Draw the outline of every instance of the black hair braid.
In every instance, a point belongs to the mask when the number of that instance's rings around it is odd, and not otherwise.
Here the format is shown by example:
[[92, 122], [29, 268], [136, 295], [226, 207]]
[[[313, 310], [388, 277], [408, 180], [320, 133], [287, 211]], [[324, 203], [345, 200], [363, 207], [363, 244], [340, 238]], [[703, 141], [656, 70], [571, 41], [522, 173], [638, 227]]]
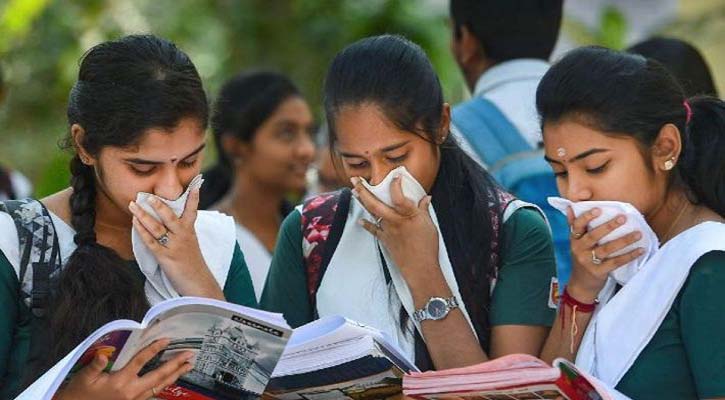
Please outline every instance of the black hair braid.
[[94, 228], [95, 222], [95, 198], [96, 192], [93, 168], [84, 164], [77, 154], [71, 161], [70, 166], [72, 176], [71, 181], [73, 192], [70, 197], [71, 219], [71, 223], [76, 231], [74, 241], [77, 246], [96, 244], [96, 236]]
[[[94, 168], [83, 164], [77, 155], [71, 162], [72, 177], [71, 181], [73, 192], [70, 198], [71, 220], [73, 227], [76, 231], [74, 238], [77, 248], [71, 256], [60, 276], [57, 292], [51, 304], [50, 327], [64, 327], [64, 329], [51, 329], [52, 345], [46, 367], [50, 367], [100, 326], [113, 320], [124, 318], [141, 320], [149, 307], [144, 291], [144, 282], [135, 275], [131, 267], [113, 250], [97, 243], [95, 229], [95, 213], [96, 193]], [[100, 274], [104, 279], [97, 279]]]

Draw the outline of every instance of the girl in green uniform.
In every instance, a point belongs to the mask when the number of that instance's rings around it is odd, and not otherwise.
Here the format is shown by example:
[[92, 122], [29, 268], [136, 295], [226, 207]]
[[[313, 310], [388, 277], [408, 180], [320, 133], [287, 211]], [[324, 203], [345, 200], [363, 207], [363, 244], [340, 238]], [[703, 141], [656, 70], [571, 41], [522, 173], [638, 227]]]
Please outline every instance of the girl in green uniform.
[[[538, 87], [537, 105], [542, 121], [546, 156], [556, 174], [560, 195], [574, 202], [611, 200], [632, 204], [644, 217], [648, 226], [612, 242], [599, 245], [601, 239], [626, 221], [622, 215], [590, 231], [587, 224], [602, 211], [596, 208], [576, 217], [569, 212], [572, 236], [573, 272], [562, 298], [561, 314], [552, 330], [542, 357], [548, 361], [558, 356], [575, 359], [578, 365], [633, 399], [702, 399], [725, 398], [725, 304], [725, 222], [725, 102], [711, 97], [686, 98], [681, 87], [658, 62], [636, 55], [592, 47], [573, 50], [549, 70]], [[661, 246], [645, 260], [640, 269], [624, 282], [609, 278], [611, 272], [644, 254], [639, 248], [620, 255], [619, 251], [638, 240], [643, 231], [652, 229]]]
[[[263, 308], [283, 312], [290, 325], [298, 326], [321, 316], [339, 314], [387, 332], [422, 369], [440, 369], [467, 365], [509, 353], [539, 354], [555, 313], [548, 303], [556, 268], [549, 230], [541, 214], [502, 191], [483, 169], [462, 152], [449, 133], [450, 112], [433, 67], [420, 47], [400, 37], [387, 35], [364, 39], [343, 49], [332, 62], [325, 81], [325, 108], [330, 131], [329, 143], [339, 168], [353, 183], [352, 200], [348, 190], [313, 197], [284, 220], [261, 302]], [[363, 178], [372, 186], [389, 181], [391, 175], [403, 174], [417, 182], [424, 197], [418, 203], [403, 195], [400, 177], [395, 177], [389, 192], [393, 201], [385, 204], [361, 184]]]
[[[82, 59], [78, 79], [71, 92], [68, 109], [69, 134], [67, 144], [73, 150], [71, 187], [41, 200], [1, 203], [0, 223], [0, 398], [12, 398], [102, 324], [118, 318], [141, 319], [151, 304], [163, 299], [180, 295], [215, 298], [252, 306], [256, 303], [247, 268], [235, 240], [233, 219], [218, 213], [197, 211], [198, 190], [192, 190], [180, 217], [160, 200], [150, 203], [160, 218], [160, 222], [134, 203], [138, 192], [152, 193], [166, 199], [177, 199], [200, 171], [208, 112], [207, 100], [198, 74], [190, 59], [172, 43], [152, 36], [130, 36], [94, 46]], [[114, 373], [103, 373], [107, 360], [102, 354], [69, 381], [56, 395], [58, 399], [148, 399], [191, 369], [190, 354], [180, 354], [156, 370], [139, 377], [139, 369], [168, 343], [160, 341], [139, 352], [126, 368]], [[142, 243], [159, 263], [141, 266], [135, 250]], [[26, 263], [41, 253], [51, 255], [45, 263]], [[39, 233], [28, 239], [21, 228], [31, 219], [30, 232]], [[132, 243], [132, 231], [140, 240]]]

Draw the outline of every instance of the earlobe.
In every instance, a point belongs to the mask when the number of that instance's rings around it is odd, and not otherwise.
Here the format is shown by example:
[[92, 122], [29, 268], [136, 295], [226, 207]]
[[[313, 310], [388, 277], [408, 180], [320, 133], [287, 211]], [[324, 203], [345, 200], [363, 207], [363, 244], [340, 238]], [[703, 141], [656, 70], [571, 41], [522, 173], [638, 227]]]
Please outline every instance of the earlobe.
[[673, 124], [666, 124], [661, 128], [657, 138], [653, 146], [653, 158], [656, 168], [666, 171], [672, 170], [675, 166], [680, 155], [682, 148], [681, 135], [678, 128]]
[[441, 121], [439, 131], [438, 143], [439, 145], [444, 143], [450, 133], [451, 113], [450, 105], [447, 103], [443, 103], [441, 115]]
[[231, 134], [225, 134], [221, 136], [222, 146], [225, 153], [228, 157], [233, 162], [238, 165], [245, 157], [245, 148], [246, 144], [242, 142]]
[[85, 132], [82, 126], [76, 123], [71, 125], [71, 136], [73, 143], [72, 143], [82, 163], [88, 166], [92, 166], [95, 164], [95, 160], [85, 149], [82, 143], [84, 138]]

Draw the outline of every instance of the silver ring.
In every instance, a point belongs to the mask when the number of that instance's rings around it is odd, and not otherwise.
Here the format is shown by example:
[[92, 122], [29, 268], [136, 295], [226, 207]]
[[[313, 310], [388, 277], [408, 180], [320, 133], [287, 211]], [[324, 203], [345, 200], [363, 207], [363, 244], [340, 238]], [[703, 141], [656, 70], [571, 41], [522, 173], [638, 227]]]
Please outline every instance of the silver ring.
[[169, 240], [168, 231], [162, 235], [158, 238], [156, 239], [159, 244], [165, 247], [166, 247], [169, 242]]
[[382, 217], [377, 217], [374, 223], [377, 229], [382, 230], [382, 226], [381, 226], [383, 219]]
[[603, 260], [597, 257], [594, 248], [591, 252], [592, 256], [592, 262], [594, 265], [598, 265], [602, 264]]

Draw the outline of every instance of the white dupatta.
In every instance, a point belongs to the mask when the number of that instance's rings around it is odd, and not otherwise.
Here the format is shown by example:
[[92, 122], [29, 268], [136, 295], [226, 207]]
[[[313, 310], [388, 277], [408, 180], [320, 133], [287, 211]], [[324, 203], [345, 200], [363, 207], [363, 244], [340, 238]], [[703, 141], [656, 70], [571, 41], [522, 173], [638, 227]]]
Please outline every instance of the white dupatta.
[[599, 297], [603, 305], [596, 310], [584, 336], [576, 360], [578, 366], [612, 387], [616, 386], [657, 331], [684, 284], [694, 263], [705, 254], [712, 251], [725, 251], [725, 224], [717, 222], [703, 222], [681, 233], [662, 246], [647, 262], [645, 266], [613, 296], [616, 284], [610, 276]]

